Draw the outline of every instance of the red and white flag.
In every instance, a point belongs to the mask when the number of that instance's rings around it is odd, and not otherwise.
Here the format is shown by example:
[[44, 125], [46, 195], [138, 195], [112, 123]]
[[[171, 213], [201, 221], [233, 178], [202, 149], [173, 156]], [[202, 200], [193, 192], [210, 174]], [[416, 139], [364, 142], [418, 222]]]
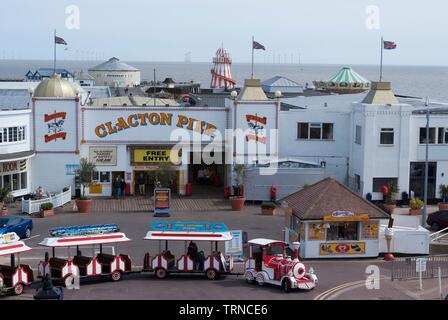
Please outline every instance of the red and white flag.
[[66, 41], [62, 38], [57, 36], [55, 36], [55, 43], [57, 44], [68, 45]]

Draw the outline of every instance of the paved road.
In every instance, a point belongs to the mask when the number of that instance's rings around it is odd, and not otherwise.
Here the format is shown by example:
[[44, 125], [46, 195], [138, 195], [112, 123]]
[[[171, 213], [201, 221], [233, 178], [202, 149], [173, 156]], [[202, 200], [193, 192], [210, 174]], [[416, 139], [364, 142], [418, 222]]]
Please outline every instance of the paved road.
[[[81, 300], [102, 299], [200, 299], [235, 300], [250, 299], [265, 300], [286, 299], [311, 300], [320, 294], [343, 284], [366, 279], [365, 271], [367, 266], [373, 264], [377, 265], [381, 268], [383, 277], [388, 275], [388, 265], [381, 260], [320, 260], [306, 262], [307, 267], [312, 266], [319, 278], [319, 286], [311, 292], [300, 291], [285, 295], [279, 287], [268, 286], [261, 288], [256, 285], [247, 285], [242, 276], [228, 276], [221, 280], [209, 281], [200, 276], [173, 275], [164, 280], [157, 280], [151, 275], [132, 274], [127, 276], [118, 283], [106, 281], [81, 284], [81, 290], [65, 290], [65, 299], [77, 299]], [[37, 245], [47, 233], [49, 228], [62, 226], [109, 223], [118, 223], [122, 229], [133, 241], [128, 244], [121, 244], [118, 248], [119, 252], [129, 254], [133, 263], [133, 270], [140, 271], [144, 254], [149, 251], [152, 255], [158, 250], [158, 244], [142, 240], [149, 227], [149, 222], [157, 220], [150, 213], [97, 213], [84, 215], [67, 213], [44, 219], [34, 219], [35, 228], [33, 232], [34, 237], [26, 241], [35, 250], [23, 256], [22, 263], [27, 263], [35, 268], [47, 249]], [[225, 222], [230, 229], [241, 229], [247, 231], [249, 238], [263, 237], [277, 239], [283, 239], [283, 216], [268, 217], [259, 215], [259, 207], [249, 207], [243, 212], [220, 211], [207, 213], [175, 213], [168, 221], [208, 221]], [[383, 292], [368, 291], [368, 293], [358, 293], [360, 299], [365, 295], [372, 299], [391, 296], [398, 297], [389, 292], [395, 289], [390, 288]], [[175, 255], [184, 249], [184, 243], [179, 243], [170, 247]], [[28, 293], [21, 297], [7, 297], [7, 299], [29, 299], [34, 290], [28, 288]], [[58, 249], [57, 253], [63, 258], [67, 255], [66, 249]], [[206, 253], [210, 250], [208, 244], [201, 247]], [[92, 250], [85, 248], [82, 252], [88, 256]], [[5, 258], [1, 258], [0, 263], [5, 263]], [[410, 297], [403, 294], [400, 298]]]

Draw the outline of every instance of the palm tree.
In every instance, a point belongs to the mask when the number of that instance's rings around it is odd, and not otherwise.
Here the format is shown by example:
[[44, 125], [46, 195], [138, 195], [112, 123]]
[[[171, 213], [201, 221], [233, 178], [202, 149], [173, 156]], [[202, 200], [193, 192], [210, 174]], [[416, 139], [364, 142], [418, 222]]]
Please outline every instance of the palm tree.
[[95, 164], [91, 162], [86, 158], [81, 158], [80, 161], [80, 166], [78, 170], [76, 172], [79, 176], [81, 187], [82, 185], [82, 199], [85, 199], [85, 189], [91, 186], [93, 181], [93, 175], [96, 170], [96, 168]]

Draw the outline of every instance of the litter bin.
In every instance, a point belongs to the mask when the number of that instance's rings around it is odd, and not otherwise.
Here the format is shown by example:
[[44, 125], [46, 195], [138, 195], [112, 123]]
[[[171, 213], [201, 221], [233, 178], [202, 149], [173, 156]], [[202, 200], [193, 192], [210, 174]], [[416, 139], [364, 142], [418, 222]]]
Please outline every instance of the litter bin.
[[193, 192], [192, 187], [193, 187], [192, 183], [188, 183], [185, 188], [186, 190], [186, 196], [192, 196], [192, 190]]

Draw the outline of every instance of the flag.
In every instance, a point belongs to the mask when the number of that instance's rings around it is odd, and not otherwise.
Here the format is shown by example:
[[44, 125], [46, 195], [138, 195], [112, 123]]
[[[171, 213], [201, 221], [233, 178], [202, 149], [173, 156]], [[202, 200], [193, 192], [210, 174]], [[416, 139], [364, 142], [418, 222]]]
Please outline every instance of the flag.
[[55, 43], [58, 44], [67, 45], [67, 43], [63, 38], [56, 36], [55, 37]]
[[395, 42], [389, 41], [384, 41], [384, 49], [387, 50], [392, 50], [397, 48], [397, 44]]
[[266, 50], [264, 46], [259, 43], [255, 41], [253, 41], [253, 49], [257, 49]]

